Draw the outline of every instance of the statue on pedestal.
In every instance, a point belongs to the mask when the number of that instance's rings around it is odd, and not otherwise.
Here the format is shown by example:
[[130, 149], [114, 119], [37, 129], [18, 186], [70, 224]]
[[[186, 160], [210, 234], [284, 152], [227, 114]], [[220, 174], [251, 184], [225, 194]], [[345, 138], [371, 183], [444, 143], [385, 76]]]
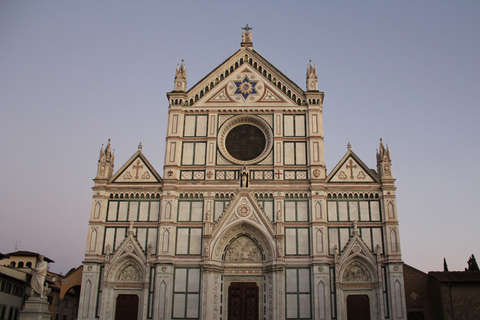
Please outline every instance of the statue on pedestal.
[[31, 296], [39, 296], [44, 299], [48, 294], [50, 290], [45, 282], [46, 275], [48, 270], [48, 262], [45, 260], [43, 255], [39, 255], [39, 261], [35, 269], [33, 269], [33, 272], [30, 286], [31, 286], [33, 290]]

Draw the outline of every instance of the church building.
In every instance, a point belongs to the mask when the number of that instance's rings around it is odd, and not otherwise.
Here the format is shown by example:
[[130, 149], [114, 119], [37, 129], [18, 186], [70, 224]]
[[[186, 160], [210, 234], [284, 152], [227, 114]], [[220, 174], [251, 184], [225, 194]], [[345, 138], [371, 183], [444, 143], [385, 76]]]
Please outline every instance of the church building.
[[177, 67], [173, 91], [168, 93], [168, 118], [164, 167], [161, 175], [143, 154], [141, 144], [129, 160], [115, 172], [111, 142], [101, 148], [94, 185], [86, 248], [78, 319], [89, 320], [153, 319], [256, 320], [311, 319], [362, 320], [406, 319], [405, 296], [394, 179], [389, 149], [381, 142], [376, 154], [377, 169], [368, 168], [348, 143], [347, 152], [332, 170], [327, 171], [324, 160], [323, 109], [324, 93], [319, 90], [316, 67], [311, 61], [307, 65], [305, 90], [298, 86], [253, 48], [251, 28], [244, 28], [240, 48], [191, 88], [187, 88], [187, 72], [184, 61]]

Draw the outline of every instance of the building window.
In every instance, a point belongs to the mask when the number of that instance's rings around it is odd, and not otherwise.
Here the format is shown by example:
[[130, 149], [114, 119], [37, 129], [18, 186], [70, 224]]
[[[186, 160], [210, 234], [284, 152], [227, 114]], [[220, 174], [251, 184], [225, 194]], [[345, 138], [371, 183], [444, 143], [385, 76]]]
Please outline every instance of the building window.
[[179, 200], [178, 205], [178, 212], [177, 221], [188, 222], [199, 222], [203, 221], [203, 200], [197, 201], [190, 201], [186, 200], [186, 201]]
[[[151, 245], [151, 253], [156, 255], [157, 238], [158, 228], [134, 227], [134, 233], [138, 241], [144, 250], [147, 251], [149, 245]], [[105, 237], [103, 249], [105, 254], [107, 250], [107, 246], [111, 247], [110, 248], [110, 253], [117, 249], [120, 244], [122, 243], [126, 236], [127, 228], [123, 227], [107, 227], [105, 230]]]
[[289, 228], [285, 227], [285, 255], [309, 255], [310, 250], [309, 249], [309, 228]]
[[177, 228], [176, 247], [176, 255], [201, 255], [202, 243], [202, 227], [195, 227], [187, 228], [181, 227], [183, 228]]
[[328, 221], [336, 222], [337, 221], [373, 221], [380, 222], [381, 220], [380, 202], [377, 200], [366, 201], [348, 200], [329, 200], [327, 203], [327, 213]]
[[207, 134], [207, 115], [185, 115], [184, 136], [185, 137], [205, 137]]
[[7, 282], [5, 286], [5, 290], [4, 292], [8, 294], [11, 294], [12, 286], [12, 284]]
[[112, 200], [108, 202], [107, 217], [107, 221], [144, 221], [157, 222], [159, 219], [159, 215], [160, 201], [139, 201], [135, 200], [131, 201], [127, 200], [124, 201]]
[[311, 310], [310, 275], [310, 270], [307, 268], [300, 268], [296, 269], [292, 268], [287, 268], [285, 274], [286, 272], [286, 319], [311, 319]]
[[205, 165], [206, 153], [206, 142], [183, 142], [182, 159], [182, 165]]
[[174, 275], [174, 283], [173, 302], [172, 319], [199, 319], [200, 287], [200, 268], [176, 268]]
[[5, 305], [0, 305], [0, 319], [3, 319], [1, 320], [5, 319], [5, 315], [7, 306]]
[[284, 164], [287, 165], [306, 165], [306, 143], [304, 142], [284, 142]]
[[284, 210], [285, 214], [285, 222], [308, 222], [309, 220], [308, 200], [299, 201], [295, 201], [285, 200], [284, 204], [285, 208]]
[[257, 201], [260, 206], [267, 216], [270, 221], [274, 222], [274, 202], [273, 200], [269, 200], [257, 199]]
[[230, 202], [230, 200], [215, 200], [214, 203], [214, 217], [213, 217], [215, 222], [218, 221], [218, 220]]
[[284, 130], [284, 136], [287, 137], [302, 137], [306, 136], [305, 125], [305, 115], [284, 115], [283, 121], [284, 120], [283, 126]]
[[[361, 238], [371, 251], [376, 251], [378, 245], [380, 248], [380, 252], [383, 253], [384, 243], [383, 239], [382, 228], [380, 227], [363, 227], [359, 229]], [[347, 243], [351, 236], [351, 228], [345, 227], [328, 227], [329, 247], [329, 254], [334, 254], [334, 249], [336, 245], [338, 250], [344, 247]]]

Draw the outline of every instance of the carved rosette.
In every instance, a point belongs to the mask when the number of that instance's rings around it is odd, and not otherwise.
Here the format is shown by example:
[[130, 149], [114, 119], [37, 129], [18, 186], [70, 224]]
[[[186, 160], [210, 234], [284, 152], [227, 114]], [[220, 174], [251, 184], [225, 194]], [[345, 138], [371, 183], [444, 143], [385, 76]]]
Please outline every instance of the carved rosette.
[[244, 205], [240, 205], [237, 210], [237, 214], [241, 217], [247, 217], [250, 213], [250, 207], [249, 209], [248, 205], [242, 204]]

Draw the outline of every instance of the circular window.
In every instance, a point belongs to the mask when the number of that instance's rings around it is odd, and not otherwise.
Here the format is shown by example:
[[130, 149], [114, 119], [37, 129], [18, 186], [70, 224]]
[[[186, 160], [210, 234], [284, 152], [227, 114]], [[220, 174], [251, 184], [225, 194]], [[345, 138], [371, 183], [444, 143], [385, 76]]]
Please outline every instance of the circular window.
[[254, 159], [261, 155], [265, 148], [266, 142], [265, 136], [259, 128], [253, 125], [247, 124], [242, 124], [231, 129], [228, 133], [225, 140], [225, 145], [229, 154], [238, 160], [247, 161]]
[[226, 159], [234, 163], [243, 164], [251, 164], [261, 161], [270, 152], [273, 141], [271, 130], [266, 121], [258, 117], [252, 116], [237, 116], [230, 119], [222, 125], [218, 135], [218, 142], [219, 150]]

